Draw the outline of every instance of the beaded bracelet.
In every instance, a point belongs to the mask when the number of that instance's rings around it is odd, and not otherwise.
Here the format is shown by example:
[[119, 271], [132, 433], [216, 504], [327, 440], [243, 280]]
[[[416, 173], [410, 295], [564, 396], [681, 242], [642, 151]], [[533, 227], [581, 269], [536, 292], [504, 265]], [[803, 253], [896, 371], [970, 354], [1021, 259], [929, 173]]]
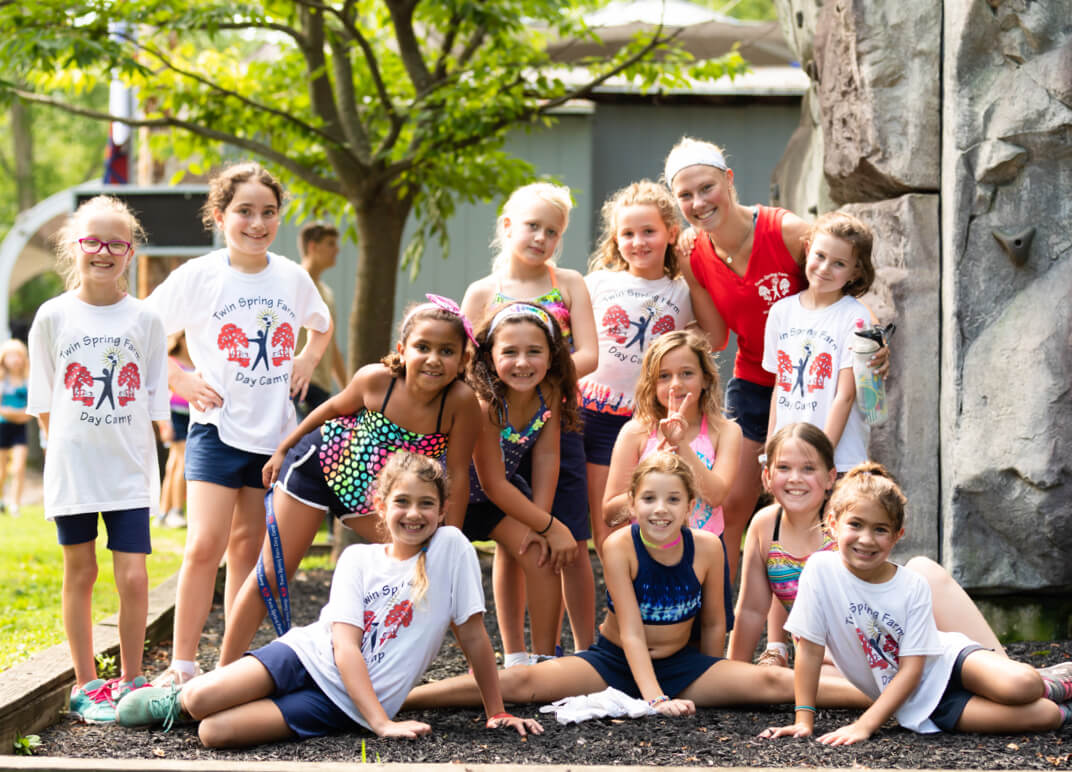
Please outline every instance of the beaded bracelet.
[[667, 695], [663, 694], [656, 697], [648, 701], [648, 706], [654, 708], [655, 705], [664, 702], [671, 700]]
[[816, 708], [812, 706], [806, 705], [795, 705], [795, 711], [804, 710], [812, 712], [812, 713], [816, 713]]
[[549, 521], [547, 525], [543, 530], [536, 532], [537, 535], [544, 535], [551, 527], [555, 519], [553, 514], [551, 514]]

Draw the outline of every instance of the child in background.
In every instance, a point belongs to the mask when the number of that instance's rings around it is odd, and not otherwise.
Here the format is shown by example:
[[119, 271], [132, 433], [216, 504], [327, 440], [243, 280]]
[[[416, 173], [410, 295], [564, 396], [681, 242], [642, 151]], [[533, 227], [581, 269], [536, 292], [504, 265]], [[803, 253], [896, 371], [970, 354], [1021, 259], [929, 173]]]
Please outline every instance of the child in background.
[[[27, 451], [27, 424], [31, 418], [26, 411], [28, 399], [27, 382], [29, 367], [28, 351], [24, 343], [14, 338], [5, 342], [0, 348], [0, 442], [0, 512], [7, 510], [13, 516], [19, 515], [25, 479]], [[3, 499], [3, 492], [9, 472], [12, 480], [11, 496]]]
[[[62, 599], [64, 625], [77, 681], [70, 700], [71, 711], [90, 723], [115, 721], [114, 701], [130, 690], [145, 685], [141, 667], [148, 601], [146, 555], [150, 553], [149, 512], [155, 507], [158, 469], [152, 420], [167, 420], [166, 342], [162, 321], [146, 304], [127, 295], [125, 273], [144, 232], [131, 211], [118, 199], [99, 195], [82, 204], [57, 234], [57, 266], [69, 290], [41, 305], [29, 333], [31, 360], [27, 413], [37, 416], [53, 440], [44, 468], [45, 516], [56, 523], [64, 568]], [[115, 580], [119, 598], [120, 677], [106, 682], [97, 678], [92, 637], [92, 590], [97, 576], [96, 543], [99, 514], [103, 517], [113, 558]]]
[[[187, 400], [171, 391], [170, 402], [171, 420], [165, 425], [170, 430], [161, 432], [161, 439], [168, 451], [168, 456], [161, 488], [161, 503], [156, 524], [172, 528], [183, 528], [187, 525], [184, 513], [186, 502], [186, 489], [184, 456], [189, 425], [189, 404]], [[169, 338], [169, 359], [184, 371], [191, 372], [194, 368], [185, 344], [185, 333], [181, 331]]]
[[856, 320], [870, 321], [870, 311], [856, 299], [867, 292], [876, 274], [871, 259], [873, 237], [870, 228], [856, 218], [840, 211], [822, 215], [810, 229], [804, 269], [809, 286], [799, 293], [774, 303], [766, 321], [763, 368], [777, 376], [771, 403], [768, 436], [789, 423], [804, 421], [821, 427], [834, 446], [837, 471], [843, 473], [866, 460], [869, 429], [861, 410], [855, 404], [856, 389], [853, 369], [852, 343]]
[[441, 525], [446, 512], [447, 480], [442, 466], [431, 458], [403, 451], [392, 456], [379, 472], [373, 502], [386, 544], [352, 545], [342, 553], [334, 573], [329, 600], [316, 623], [289, 631], [284, 637], [196, 680], [179, 691], [162, 688], [144, 689], [119, 703], [119, 722], [126, 726], [162, 723], [165, 729], [184, 715], [200, 720], [199, 735], [205, 747], [238, 747], [289, 739], [304, 739], [363, 727], [382, 737], [417, 737], [431, 732], [430, 725], [414, 720], [393, 721], [405, 697], [438, 652], [450, 623], [479, 683], [488, 729], [510, 726], [520, 734], [543, 732], [537, 721], [514, 717], [504, 710], [496, 676], [494, 655], [483, 621], [484, 604], [480, 568], [474, 549], [456, 528]]
[[[320, 281], [323, 272], [334, 266], [339, 250], [339, 233], [335, 226], [325, 222], [310, 222], [302, 226], [298, 238], [298, 244], [302, 266], [308, 273], [325, 303], [333, 320], [337, 318], [333, 289]], [[348, 371], [333, 334], [327, 350], [314, 370], [304, 400], [297, 404], [299, 419], [303, 419], [312, 411], [348, 382]], [[303, 346], [306, 334], [303, 328], [298, 335], [298, 347]]]
[[[470, 497], [463, 533], [472, 540], [494, 539], [503, 551], [515, 556], [524, 572], [531, 631], [533, 660], [553, 657], [558, 636], [562, 605], [561, 583], [557, 573], [575, 559], [577, 546], [570, 529], [550, 513], [559, 469], [559, 437], [561, 426], [576, 427], [576, 379], [570, 353], [552, 316], [537, 305], [513, 302], [498, 310], [477, 333], [478, 349], [469, 370], [470, 380], [480, 399], [483, 425], [470, 474]], [[504, 616], [496, 599], [497, 616], [504, 648], [504, 667], [530, 663], [524, 635], [524, 608], [518, 618]], [[533, 539], [546, 545], [547, 559], [532, 544]], [[519, 470], [527, 459], [532, 472], [527, 479]]]
[[828, 521], [839, 550], [814, 554], [805, 565], [786, 628], [799, 638], [795, 663], [795, 724], [764, 730], [763, 737], [808, 737], [814, 732], [816, 688], [826, 648], [840, 671], [875, 702], [854, 722], [817, 738], [827, 745], [849, 745], [867, 739], [894, 716], [902, 727], [921, 733], [944, 731], [1013, 733], [1052, 730], [1072, 721], [1072, 680], [1046, 679], [1032, 668], [985, 649], [962, 634], [939, 632], [933, 619], [930, 589], [920, 577], [889, 561], [891, 551], [903, 534], [905, 497], [882, 466], [868, 462], [851, 470], [837, 485], [828, 507]]
[[[404, 449], [444, 461], [452, 480], [446, 522], [459, 528], [464, 519], [469, 490], [468, 471], [480, 426], [480, 407], [472, 390], [460, 377], [467, 360], [471, 328], [454, 301], [430, 294], [426, 303], [411, 308], [402, 320], [397, 348], [381, 362], [362, 367], [343, 390], [312, 412], [284, 439], [262, 467], [262, 484], [274, 489], [271, 498], [274, 512], [256, 569], [247, 578], [235, 600], [220, 651], [220, 664], [232, 663], [245, 653], [267, 611], [280, 635], [289, 628], [289, 601], [277, 569], [282, 564], [286, 580], [292, 577], [313, 540], [326, 512], [335, 516], [369, 543], [383, 538], [369, 488], [389, 456]], [[277, 610], [274, 598], [278, 594], [281, 604]]]
[[[699, 490], [689, 465], [677, 454], [658, 452], [644, 459], [635, 470], [629, 486], [629, 505], [635, 524], [611, 533], [603, 546], [608, 611], [595, 644], [588, 651], [499, 672], [503, 698], [510, 703], [545, 703], [567, 697], [598, 692], [611, 686], [646, 702], [662, 716], [692, 715], [697, 707], [787, 702], [793, 695], [792, 673], [782, 668], [766, 668], [721, 658], [725, 641], [725, 621], [723, 611], [723, 552], [719, 539], [709, 532], [687, 527]], [[479, 704], [481, 694], [472, 676], [459, 676], [416, 687], [404, 703], [406, 710]], [[860, 693], [842, 678], [823, 678], [819, 700], [825, 705], [867, 706]], [[698, 647], [689, 643], [695, 628], [700, 634]]]
[[601, 514], [612, 450], [620, 430], [633, 415], [635, 386], [641, 375], [641, 361], [650, 344], [663, 334], [686, 326], [694, 320], [688, 285], [681, 276], [674, 246], [679, 232], [675, 201], [665, 187], [644, 179], [615, 192], [602, 206], [602, 232], [585, 278], [597, 323], [599, 353], [597, 369], [580, 381], [589, 505], [594, 543], [599, 553], [609, 530]]
[[[643, 360], [641, 377], [637, 384], [634, 416], [621, 430], [613, 450], [602, 513], [612, 529], [628, 521], [629, 513], [628, 484], [639, 462], [656, 451], [677, 453], [691, 469], [699, 490], [689, 522], [690, 527], [710, 532], [721, 540], [724, 527], [721, 504], [736, 471], [742, 434], [738, 425], [722, 416], [719, 379], [706, 339], [699, 332], [680, 330], [664, 334], [650, 346]], [[727, 629], [733, 629], [732, 588], [727, 566], [724, 562], [727, 572], [723, 584]]]
[[[526, 185], [511, 193], [497, 221], [493, 246], [499, 250], [492, 264], [492, 273], [470, 285], [461, 304], [464, 312], [474, 319], [483, 319], [490, 309], [517, 300], [535, 303], [555, 317], [571, 349], [577, 377], [591, 373], [597, 365], [598, 345], [591, 303], [583, 278], [578, 272], [555, 266], [572, 205], [568, 188], [542, 182]], [[561, 433], [561, 466], [551, 514], [569, 527], [577, 543], [577, 558], [561, 571], [563, 594], [576, 649], [588, 648], [595, 636], [595, 585], [586, 543], [591, 534], [588, 514], [583, 439], [579, 431]], [[496, 550], [493, 572], [497, 598], [503, 602], [496, 612], [517, 619], [524, 613], [524, 584], [519, 564], [503, 550]]]
[[[226, 168], [213, 177], [202, 213], [206, 227], [217, 227], [226, 247], [189, 261], [170, 274], [147, 301], [159, 311], [169, 334], [185, 329], [188, 349], [197, 371], [187, 373], [176, 362], [169, 362], [169, 387], [189, 402], [191, 410], [186, 456], [188, 530], [176, 595], [173, 661], [157, 684], [183, 683], [196, 675], [198, 642], [211, 607], [217, 567], [226, 552], [225, 618], [229, 618], [237, 591], [256, 563], [265, 532], [264, 490], [261, 470], [281, 439], [296, 426], [292, 396], [303, 397], [312, 371], [328, 344], [333, 323], [308, 274], [292, 261], [268, 251], [279, 227], [284, 194], [281, 184], [257, 163], [244, 163]], [[296, 333], [301, 326], [310, 329], [309, 341], [299, 354], [295, 352]]]

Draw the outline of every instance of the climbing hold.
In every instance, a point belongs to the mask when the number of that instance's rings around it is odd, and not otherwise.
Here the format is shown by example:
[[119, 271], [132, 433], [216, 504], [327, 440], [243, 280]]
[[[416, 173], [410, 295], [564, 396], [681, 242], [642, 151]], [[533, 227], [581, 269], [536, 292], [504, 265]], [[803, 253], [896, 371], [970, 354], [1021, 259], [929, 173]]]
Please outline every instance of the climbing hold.
[[1014, 233], [1000, 229], [994, 229], [991, 233], [1015, 265], [1022, 266], [1026, 263], [1029, 255], [1031, 242], [1035, 233], [1035, 227], [1029, 227]]

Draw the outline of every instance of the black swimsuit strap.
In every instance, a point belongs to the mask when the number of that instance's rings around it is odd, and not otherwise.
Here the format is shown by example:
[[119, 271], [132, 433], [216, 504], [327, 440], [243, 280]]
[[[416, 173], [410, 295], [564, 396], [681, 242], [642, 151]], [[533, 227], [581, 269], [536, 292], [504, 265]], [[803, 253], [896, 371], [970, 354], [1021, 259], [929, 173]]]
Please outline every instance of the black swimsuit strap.
[[437, 418], [437, 422], [435, 432], [440, 434], [441, 423], [445, 406], [445, 404], [450, 386], [447, 386], [442, 392], [441, 401]]
[[396, 377], [392, 377], [384, 398], [381, 408], [380, 412], [385, 415], [387, 405], [393, 390], [396, 381]]
[[779, 537], [780, 527], [780, 523], [782, 515], [782, 508], [780, 505], [777, 511], [776, 519], [772, 535], [772, 541], [778, 541]]

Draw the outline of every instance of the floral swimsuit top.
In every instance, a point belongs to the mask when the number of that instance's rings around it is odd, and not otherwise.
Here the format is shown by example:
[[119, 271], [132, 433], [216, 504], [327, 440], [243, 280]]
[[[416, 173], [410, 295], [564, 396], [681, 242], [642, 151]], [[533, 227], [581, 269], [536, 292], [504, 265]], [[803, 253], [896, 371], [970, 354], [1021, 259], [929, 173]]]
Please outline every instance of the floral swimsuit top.
[[497, 286], [495, 294], [492, 299], [492, 306], [513, 302], [528, 302], [540, 306], [553, 316], [558, 323], [564, 339], [572, 352], [573, 344], [570, 323], [570, 311], [561, 292], [557, 286], [553, 267], [547, 266], [552, 289], [537, 297], [529, 299], [509, 297], [501, 292], [501, 279]]
[[[510, 424], [508, 409], [505, 424], [500, 433], [500, 446], [504, 463], [506, 478], [528, 494], [530, 490], [529, 482], [521, 480], [519, 486], [518, 470], [524, 457], [532, 448], [544, 426], [551, 416], [551, 411], [547, 406], [541, 391], [537, 385], [536, 391], [539, 401], [539, 406], [526, 426], [519, 431]], [[488, 501], [487, 496], [480, 487], [474, 464], [470, 464], [470, 501]]]
[[[801, 558], [792, 555], [783, 548], [779, 541], [780, 523], [783, 510], [779, 507], [766, 560], [766, 570], [770, 587], [773, 593], [779, 600], [787, 611], [791, 610], [796, 597], [800, 575], [809, 556]], [[823, 542], [816, 552], [837, 550], [837, 543], [824, 529]]]
[[[722, 506], [712, 507], [706, 504], [701, 500], [697, 500], [693, 511], [690, 515], [689, 522], [690, 527], [711, 532], [717, 535], [722, 535], [724, 528], [724, 518]], [[708, 470], [712, 469], [715, 463], [716, 455], [708, 433], [708, 427], [706, 415], [704, 415], [697, 435], [689, 444], [691, 448]], [[641, 460], [656, 451], [659, 440], [656, 429], [650, 436], [641, 454]]]
[[325, 483], [350, 512], [359, 515], [374, 514], [369, 489], [388, 459], [396, 452], [405, 450], [442, 461], [447, 452], [449, 435], [440, 431], [448, 387], [443, 389], [435, 432], [428, 434], [422, 434], [405, 429], [387, 418], [384, 414], [396, 381], [392, 378], [379, 412], [363, 408], [354, 414], [333, 418], [321, 427], [321, 440], [318, 456]]

